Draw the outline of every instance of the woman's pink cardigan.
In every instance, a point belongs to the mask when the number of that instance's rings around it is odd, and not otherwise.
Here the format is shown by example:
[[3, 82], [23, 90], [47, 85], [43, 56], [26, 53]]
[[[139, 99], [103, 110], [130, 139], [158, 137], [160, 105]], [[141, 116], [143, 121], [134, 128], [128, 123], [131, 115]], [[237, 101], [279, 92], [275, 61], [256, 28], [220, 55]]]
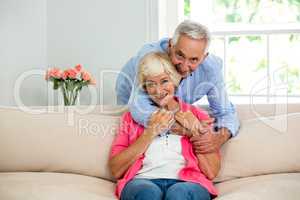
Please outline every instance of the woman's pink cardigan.
[[[193, 151], [192, 145], [189, 140], [186, 136], [181, 138], [182, 153], [186, 161], [185, 167], [180, 170], [178, 175], [180, 180], [182, 180], [197, 183], [206, 188], [212, 196], [217, 196], [217, 191], [213, 184], [201, 171], [198, 166], [198, 161]], [[125, 112], [122, 117], [120, 127], [117, 135], [112, 145], [111, 149], [110, 158], [121, 152], [127, 148], [136, 141], [139, 136], [143, 133], [144, 127], [135, 122], [131, 116], [130, 112]], [[143, 154], [131, 165], [122, 178], [118, 180], [115, 193], [118, 198], [120, 198], [121, 193], [126, 183], [133, 179], [137, 172], [141, 169], [145, 155]], [[186, 111], [190, 110], [199, 120], [205, 120], [209, 117], [207, 113], [194, 106], [185, 103], [177, 99], [179, 103], [181, 111]]]

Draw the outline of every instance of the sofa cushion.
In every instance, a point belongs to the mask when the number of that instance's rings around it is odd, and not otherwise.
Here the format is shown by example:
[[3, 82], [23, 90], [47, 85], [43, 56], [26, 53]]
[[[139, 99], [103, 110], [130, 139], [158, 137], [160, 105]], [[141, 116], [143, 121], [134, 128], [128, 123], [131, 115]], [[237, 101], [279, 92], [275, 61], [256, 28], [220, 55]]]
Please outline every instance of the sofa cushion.
[[240, 132], [237, 136], [229, 140], [222, 148], [222, 166], [219, 174], [215, 181], [215, 182], [219, 182], [236, 178], [275, 173], [300, 172], [300, 156], [299, 152], [300, 140], [300, 136], [299, 132], [300, 128], [300, 113], [293, 113], [291, 114], [265, 118], [259, 118], [251, 120], [242, 121]]
[[[61, 172], [74, 173], [104, 178], [109, 180], [113, 180], [107, 167], [107, 161], [111, 143], [119, 123], [119, 116], [113, 116], [99, 112], [94, 112], [91, 114], [80, 114], [65, 112], [54, 112], [38, 114], [30, 114], [17, 109], [5, 108], [0, 108], [0, 172], [31, 171], [54, 172]], [[222, 167], [216, 182], [242, 177], [273, 173], [296, 172], [300, 172], [300, 155], [298, 151], [300, 140], [300, 134], [296, 133], [300, 126], [300, 113], [286, 115], [243, 121], [240, 133], [237, 137], [231, 139], [222, 147]]]
[[98, 178], [80, 175], [62, 173], [58, 173], [32, 172], [19, 172], [15, 173], [0, 173], [0, 200], [32, 200], [36, 199], [49, 200], [65, 200], [69, 199], [76, 200], [81, 200], [85, 199], [94, 200], [112, 200], [117, 198], [114, 195], [114, 183]]
[[112, 180], [112, 178], [107, 167], [107, 161], [110, 147], [116, 131], [119, 125], [119, 117], [100, 114], [86, 114], [82, 115], [72, 112], [72, 108], [64, 112], [56, 112], [37, 114], [32, 114], [21, 111], [17, 109], [4, 108], [0, 108], [0, 172], [31, 171], [54, 172], [61, 172], [74, 173], [99, 177]]
[[284, 199], [293, 200], [298, 200], [300, 196], [300, 173], [289, 173], [287, 174], [275, 174], [244, 178], [232, 180], [217, 184], [216, 186], [219, 191], [219, 197], [215, 200], [267, 200], [265, 199], [280, 200]]

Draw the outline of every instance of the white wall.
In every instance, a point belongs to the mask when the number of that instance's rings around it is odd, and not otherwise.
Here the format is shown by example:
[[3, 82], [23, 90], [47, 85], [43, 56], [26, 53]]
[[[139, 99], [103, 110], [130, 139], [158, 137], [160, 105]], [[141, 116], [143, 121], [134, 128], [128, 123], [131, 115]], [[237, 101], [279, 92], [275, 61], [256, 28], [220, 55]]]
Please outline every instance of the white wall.
[[[40, 69], [44, 70], [48, 67], [54, 66], [69, 67], [80, 63], [96, 77], [97, 83], [98, 103], [109, 104], [115, 104], [115, 96], [114, 92], [116, 73], [122, 66], [145, 42], [158, 39], [158, 29], [156, 1], [152, 0], [114, 0], [110, 1], [98, 0], [0, 0], [0, 67], [2, 71], [0, 75], [0, 105], [16, 105], [14, 97], [14, 84], [23, 72], [34, 69]], [[47, 105], [49, 99], [47, 95], [48, 86], [42, 75], [34, 75], [25, 79], [20, 90], [21, 100], [25, 105]], [[86, 88], [81, 94], [81, 104], [90, 103], [89, 92]], [[50, 105], [58, 102], [50, 100]], [[100, 80], [102, 72], [104, 78]]]
[[159, 37], [172, 37], [174, 31], [179, 23], [181, 23], [184, 19], [184, 0], [159, 0], [158, 5], [159, 9], [158, 14], [159, 18], [158, 22], [159, 26]]
[[[36, 68], [42, 68], [46, 66], [46, 25], [45, 21], [46, 15], [46, 1], [30, 0], [23, 1], [13, 0], [0, 0], [0, 67], [1, 71], [0, 76], [0, 105], [13, 105], [14, 103], [13, 90], [15, 81], [20, 74], [25, 71]], [[43, 88], [46, 86], [45, 82], [40, 80], [39, 77], [34, 76], [30, 80], [26, 79], [22, 87], [22, 95], [24, 99], [24, 102], [34, 104], [40, 104], [46, 101]]]

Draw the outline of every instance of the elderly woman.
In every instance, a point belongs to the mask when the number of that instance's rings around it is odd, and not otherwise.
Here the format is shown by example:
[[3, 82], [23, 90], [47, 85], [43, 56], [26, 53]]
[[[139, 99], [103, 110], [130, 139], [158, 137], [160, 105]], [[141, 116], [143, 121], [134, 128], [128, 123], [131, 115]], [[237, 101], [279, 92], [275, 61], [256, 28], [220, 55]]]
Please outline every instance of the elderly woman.
[[[210, 199], [218, 194], [211, 180], [217, 175], [220, 167], [220, 158], [218, 152], [204, 155], [199, 154], [195, 155], [192, 145], [189, 139], [192, 135], [199, 134], [199, 127], [203, 127], [199, 121], [209, 119], [209, 116], [201, 110], [191, 105], [186, 104], [174, 96], [175, 91], [181, 79], [179, 75], [166, 54], [156, 52], [145, 55], [140, 63], [138, 75], [140, 85], [150, 97], [153, 102], [159, 109], [152, 115], [147, 128], [140, 125], [134, 121], [129, 111], [123, 115], [121, 125], [118, 133], [112, 145], [109, 166], [114, 177], [118, 180], [116, 188], [116, 195], [122, 200], [136, 199], [147, 200], [165, 199], [172, 200], [183, 200], [187, 199], [196, 200], [203, 200]], [[176, 134], [170, 131], [170, 127], [175, 124], [179, 124], [184, 127], [186, 131]], [[206, 128], [210, 128], [208, 124]]]

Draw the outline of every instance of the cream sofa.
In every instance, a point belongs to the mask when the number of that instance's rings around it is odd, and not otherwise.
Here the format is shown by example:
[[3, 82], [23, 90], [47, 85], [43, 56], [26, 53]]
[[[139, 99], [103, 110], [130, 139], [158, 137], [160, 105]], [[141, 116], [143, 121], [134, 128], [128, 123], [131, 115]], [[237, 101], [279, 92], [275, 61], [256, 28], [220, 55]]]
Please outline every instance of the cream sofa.
[[[60, 199], [85, 200], [102, 200], [115, 199], [114, 192], [114, 182], [107, 167], [107, 159], [111, 143], [119, 124], [120, 115], [125, 110], [121, 107], [99, 106], [89, 110], [82, 106], [75, 108], [70, 107], [63, 111], [61, 107], [37, 107], [28, 109], [22, 108], [0, 107], [0, 200], [56, 200]], [[228, 142], [222, 149], [222, 168], [219, 175], [215, 181], [220, 194], [217, 199], [221, 200], [234, 199], [250, 200], [281, 199], [300, 200], [300, 104], [283, 105], [236, 105], [242, 124], [239, 135]]]

